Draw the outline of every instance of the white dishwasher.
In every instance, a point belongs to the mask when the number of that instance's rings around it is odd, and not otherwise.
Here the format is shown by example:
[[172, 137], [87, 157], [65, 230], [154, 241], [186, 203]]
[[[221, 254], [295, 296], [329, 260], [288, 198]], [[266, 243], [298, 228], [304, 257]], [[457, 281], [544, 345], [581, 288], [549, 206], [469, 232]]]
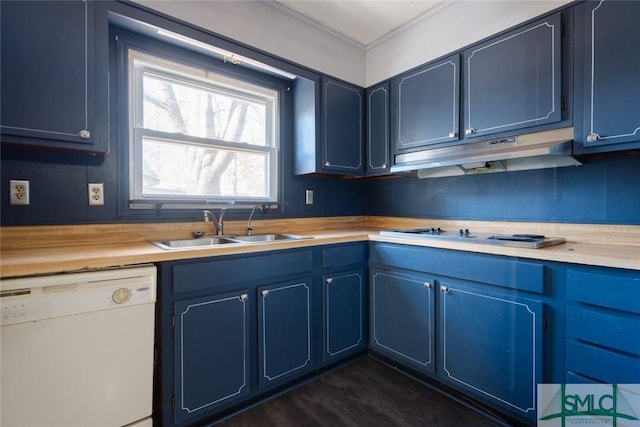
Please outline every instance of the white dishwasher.
[[156, 268], [151, 266], [0, 280], [1, 323], [0, 382], [0, 426], [5, 427], [90, 427], [151, 426], [154, 352], [154, 325], [156, 290]]

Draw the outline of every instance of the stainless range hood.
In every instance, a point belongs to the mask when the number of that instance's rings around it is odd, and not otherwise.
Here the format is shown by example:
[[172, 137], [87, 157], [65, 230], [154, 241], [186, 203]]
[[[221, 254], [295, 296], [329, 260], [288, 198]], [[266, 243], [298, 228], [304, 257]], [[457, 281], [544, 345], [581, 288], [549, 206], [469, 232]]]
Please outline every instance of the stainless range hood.
[[475, 142], [396, 155], [394, 164], [391, 168], [391, 173], [406, 172], [421, 178], [450, 176], [559, 167], [581, 165], [572, 155], [573, 126], [557, 129]]

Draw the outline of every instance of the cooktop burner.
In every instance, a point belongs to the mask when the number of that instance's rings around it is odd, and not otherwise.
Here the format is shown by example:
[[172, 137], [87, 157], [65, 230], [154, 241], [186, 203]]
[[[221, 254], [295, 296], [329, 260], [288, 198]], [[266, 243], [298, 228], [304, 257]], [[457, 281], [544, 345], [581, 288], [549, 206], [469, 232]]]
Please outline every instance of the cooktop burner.
[[420, 228], [400, 230], [384, 230], [379, 232], [379, 235], [397, 237], [424, 238], [435, 238], [476, 243], [491, 244], [504, 246], [530, 248], [535, 249], [565, 243], [566, 239], [557, 237], [549, 237], [537, 234], [512, 234], [508, 235], [480, 233], [473, 233], [466, 229], [461, 229], [453, 232], [445, 230], [439, 227], [434, 227], [430, 228]]

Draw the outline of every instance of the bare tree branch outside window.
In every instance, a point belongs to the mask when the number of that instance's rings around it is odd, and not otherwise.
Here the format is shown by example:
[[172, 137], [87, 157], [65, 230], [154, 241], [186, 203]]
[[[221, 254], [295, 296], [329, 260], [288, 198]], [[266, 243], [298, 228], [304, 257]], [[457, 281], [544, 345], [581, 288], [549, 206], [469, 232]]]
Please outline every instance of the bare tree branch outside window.
[[267, 109], [274, 108], [275, 90], [271, 96], [231, 91], [216, 87], [215, 82], [210, 86], [186, 79], [182, 81], [178, 78], [155, 71], [142, 73], [142, 120], [138, 125], [142, 127], [142, 195], [158, 195], [206, 197], [228, 197], [261, 198], [270, 197], [269, 174], [274, 152], [268, 129], [276, 125], [266, 122], [274, 115]]

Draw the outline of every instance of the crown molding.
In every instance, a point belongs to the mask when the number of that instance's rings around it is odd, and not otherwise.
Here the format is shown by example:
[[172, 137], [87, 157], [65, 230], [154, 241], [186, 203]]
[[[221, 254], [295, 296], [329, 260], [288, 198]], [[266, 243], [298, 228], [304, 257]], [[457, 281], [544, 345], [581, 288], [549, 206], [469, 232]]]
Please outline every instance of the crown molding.
[[287, 15], [297, 20], [306, 24], [323, 33], [338, 39], [346, 43], [362, 50], [366, 50], [367, 46], [348, 37], [302, 14], [283, 5], [275, 0], [263, 0], [261, 3], [271, 8]]
[[443, 2], [425, 12], [382, 36], [365, 46], [365, 50], [369, 50], [378, 46], [406, 31], [428, 18], [441, 12], [460, 0], [444, 0]]

